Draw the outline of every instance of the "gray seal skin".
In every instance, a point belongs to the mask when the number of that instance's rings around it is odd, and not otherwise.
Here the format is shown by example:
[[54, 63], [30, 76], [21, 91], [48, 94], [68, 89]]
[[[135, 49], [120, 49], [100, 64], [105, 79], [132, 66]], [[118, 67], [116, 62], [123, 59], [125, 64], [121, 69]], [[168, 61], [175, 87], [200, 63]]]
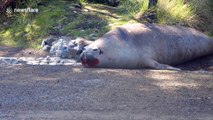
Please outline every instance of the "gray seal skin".
[[206, 55], [213, 54], [213, 40], [204, 34], [194, 29], [190, 28], [159, 25], [149, 24], [128, 24], [116, 28], [110, 31], [94, 42], [88, 45], [81, 55], [81, 61], [84, 66], [89, 67], [115, 68], [147, 68], [158, 69], [177, 70], [181, 70], [170, 65], [176, 65]]
[[92, 43], [93, 41], [88, 40], [83, 38], [76, 38], [75, 40], [71, 40], [69, 44], [68, 45], [68, 50], [69, 52], [68, 53], [70, 57], [70, 58], [74, 58], [76, 61], [80, 61], [80, 55], [86, 46]]

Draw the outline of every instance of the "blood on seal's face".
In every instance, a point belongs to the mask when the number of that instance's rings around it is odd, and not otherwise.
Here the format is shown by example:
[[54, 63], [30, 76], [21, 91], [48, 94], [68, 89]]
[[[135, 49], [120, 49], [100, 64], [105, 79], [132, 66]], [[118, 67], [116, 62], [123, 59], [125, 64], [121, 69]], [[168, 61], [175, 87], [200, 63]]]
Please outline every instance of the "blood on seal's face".
[[86, 67], [95, 67], [100, 63], [99, 59], [100, 57], [103, 53], [99, 48], [95, 47], [89, 47], [89, 45], [87, 49], [82, 52], [80, 57], [82, 64]]

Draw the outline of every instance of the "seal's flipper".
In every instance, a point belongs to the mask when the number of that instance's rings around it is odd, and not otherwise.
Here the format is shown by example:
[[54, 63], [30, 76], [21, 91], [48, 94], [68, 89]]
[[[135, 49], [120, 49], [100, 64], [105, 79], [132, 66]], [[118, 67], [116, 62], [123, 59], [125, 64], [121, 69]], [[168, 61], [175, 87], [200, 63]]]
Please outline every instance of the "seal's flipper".
[[150, 59], [146, 61], [147, 65], [147, 67], [160, 70], [170, 70], [181, 71], [181, 69], [174, 67], [173, 67], [169, 65], [158, 63], [157, 61]]

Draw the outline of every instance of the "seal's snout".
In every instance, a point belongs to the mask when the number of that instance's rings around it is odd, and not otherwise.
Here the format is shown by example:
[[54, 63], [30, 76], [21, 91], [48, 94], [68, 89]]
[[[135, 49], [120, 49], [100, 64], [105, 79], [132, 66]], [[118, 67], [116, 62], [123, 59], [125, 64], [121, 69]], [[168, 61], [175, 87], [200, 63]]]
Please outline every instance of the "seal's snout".
[[99, 62], [99, 60], [98, 59], [93, 57], [92, 55], [88, 54], [85, 52], [83, 52], [80, 56], [81, 61], [84, 66], [89, 67], [95, 67]]

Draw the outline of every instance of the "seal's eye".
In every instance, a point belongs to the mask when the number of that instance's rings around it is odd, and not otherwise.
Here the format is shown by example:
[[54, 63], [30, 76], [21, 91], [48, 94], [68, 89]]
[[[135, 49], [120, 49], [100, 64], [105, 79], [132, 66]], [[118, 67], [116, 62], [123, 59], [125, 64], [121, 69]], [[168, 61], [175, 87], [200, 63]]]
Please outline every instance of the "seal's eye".
[[98, 51], [98, 49], [96, 48], [94, 48], [93, 51]]

